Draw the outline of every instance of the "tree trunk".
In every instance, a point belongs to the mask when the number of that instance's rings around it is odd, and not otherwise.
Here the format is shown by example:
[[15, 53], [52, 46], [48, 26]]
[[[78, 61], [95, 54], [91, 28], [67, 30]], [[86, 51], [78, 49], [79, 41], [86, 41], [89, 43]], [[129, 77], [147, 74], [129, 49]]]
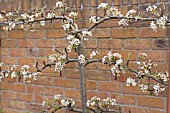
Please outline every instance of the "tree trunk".
[[84, 67], [85, 69], [84, 64], [80, 64], [79, 62], [80, 79], [80, 83], [81, 89], [80, 88], [81, 92], [81, 97], [82, 107], [83, 113], [87, 113], [87, 109], [86, 104], [87, 100], [86, 93], [86, 79], [85, 72]]
[[[87, 113], [87, 109], [86, 104], [87, 100], [86, 93], [86, 80], [85, 69], [85, 65], [84, 64], [79, 62], [79, 66], [80, 76], [80, 83], [81, 97], [82, 107], [83, 113]], [[77, 51], [78, 55], [80, 55], [84, 53], [84, 48], [83, 39], [79, 34], [78, 36], [81, 42], [79, 46], [77, 47]]]

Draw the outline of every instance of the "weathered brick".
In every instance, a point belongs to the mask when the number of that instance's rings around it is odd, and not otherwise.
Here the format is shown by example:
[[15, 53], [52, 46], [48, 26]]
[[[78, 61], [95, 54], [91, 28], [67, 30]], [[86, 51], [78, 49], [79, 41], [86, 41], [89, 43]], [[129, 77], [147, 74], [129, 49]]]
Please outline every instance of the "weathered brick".
[[120, 83], [116, 82], [117, 81], [111, 82], [106, 82], [102, 81], [104, 82], [98, 82], [98, 90], [102, 91], [100, 90], [105, 91], [116, 92], [120, 92]]
[[29, 102], [33, 102], [34, 100], [34, 95], [32, 94], [22, 93], [18, 93], [18, 100], [23, 101]]
[[9, 32], [9, 38], [25, 38], [25, 31], [21, 30], [13, 30]]
[[137, 36], [137, 29], [136, 28], [132, 28], [120, 29], [117, 28], [115, 29], [116, 28], [112, 29], [112, 38], [136, 38]]
[[139, 37], [142, 38], [159, 38], [166, 37], [166, 29], [158, 29], [157, 32], [153, 32], [153, 30], [149, 28], [139, 28]]
[[127, 49], [131, 49], [136, 50], [137, 49], [142, 50], [146, 50], [150, 49], [150, 44], [149, 40], [145, 40], [139, 39], [140, 40], [136, 39], [126, 39], [128, 40], [124, 40], [124, 48]]
[[45, 31], [43, 30], [37, 30], [33, 31], [27, 31], [27, 33], [26, 37], [29, 38], [33, 38], [31, 39], [36, 38], [44, 38], [45, 36]]
[[166, 101], [162, 98], [149, 97], [139, 96], [137, 98], [137, 104], [140, 106], [151, 107], [155, 108], [159, 108], [163, 109], [164, 107], [164, 101]]

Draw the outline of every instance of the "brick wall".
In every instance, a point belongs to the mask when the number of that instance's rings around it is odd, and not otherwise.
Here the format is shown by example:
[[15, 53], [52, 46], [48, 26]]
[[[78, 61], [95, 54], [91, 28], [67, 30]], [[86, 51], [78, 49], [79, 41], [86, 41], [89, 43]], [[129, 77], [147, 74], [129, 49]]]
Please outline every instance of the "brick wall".
[[[85, 43], [86, 50], [92, 51], [97, 49], [101, 52], [101, 56], [105, 55], [110, 49], [114, 52], [120, 52], [123, 56], [126, 59], [129, 52], [131, 52], [131, 59], [129, 60], [135, 61], [139, 52], [146, 52], [152, 60], [158, 62], [158, 70], [162, 70], [164, 71], [168, 69], [168, 44], [169, 28], [162, 30], [159, 29], [156, 33], [149, 29], [148, 28], [148, 23], [144, 22], [138, 22], [131, 24], [126, 28], [118, 26], [117, 21], [106, 21], [93, 30], [92, 31], [94, 37]], [[26, 113], [28, 110], [35, 113], [40, 113], [41, 104], [44, 99], [52, 97], [55, 94], [60, 94], [66, 97], [75, 98], [77, 103], [80, 103], [80, 90], [78, 65], [75, 63], [69, 63], [63, 71], [62, 77], [60, 77], [58, 73], [53, 73], [52, 69], [45, 70], [44, 75], [39, 80], [32, 83], [22, 83], [24, 82], [9, 78], [0, 82], [1, 88], [1, 101], [0, 105], [5, 111], [5, 113]], [[31, 65], [35, 64], [37, 60], [42, 64], [42, 62], [46, 57], [48, 55], [55, 52], [51, 48], [56, 47], [62, 50], [66, 45], [67, 41], [63, 38], [64, 32], [58, 21], [52, 23], [48, 23], [43, 27], [35, 23], [35, 31], [24, 31], [19, 28], [9, 32], [4, 31], [0, 31], [1, 45], [1, 60], [7, 67], [13, 64], [21, 64], [19, 65], [27, 64]], [[115, 81], [113, 76], [111, 76], [110, 67], [97, 63], [89, 65], [86, 69], [87, 79], [87, 97], [98, 96], [102, 98], [109, 96], [117, 99], [117, 103], [121, 104], [123, 113], [129, 113], [129, 109], [133, 113], [166, 113], [167, 101], [167, 90], [158, 96], [149, 96], [145, 93], [143, 93], [136, 87], [126, 87], [125, 81], [128, 74], [127, 72]], [[143, 13], [147, 5], [151, 4], [155, 4], [159, 5], [163, 1], [166, 5], [166, 9], [165, 13], [168, 13], [169, 5], [168, 0], [64, 0], [73, 8], [71, 9], [79, 12], [79, 16], [78, 23], [79, 27], [87, 27], [90, 25], [87, 18], [93, 15], [101, 16], [103, 12], [95, 10], [98, 3], [105, 1], [112, 5], [116, 6], [118, 8], [125, 14], [128, 9], [135, 9]], [[0, 10], [13, 11], [20, 7], [22, 12], [29, 11], [35, 7], [40, 8], [46, 4], [50, 10], [57, 0], [1, 0], [0, 5]], [[73, 57], [77, 57], [76, 53], [70, 53], [69, 56]], [[129, 64], [134, 67], [133, 63]], [[84, 6], [82, 10], [81, 4]]]

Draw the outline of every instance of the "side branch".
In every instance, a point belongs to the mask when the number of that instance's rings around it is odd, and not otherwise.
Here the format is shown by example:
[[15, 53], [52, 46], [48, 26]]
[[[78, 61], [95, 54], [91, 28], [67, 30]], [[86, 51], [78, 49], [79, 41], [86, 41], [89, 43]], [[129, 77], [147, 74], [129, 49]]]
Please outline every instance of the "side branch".
[[[82, 29], [74, 31], [72, 32], [76, 34], [79, 33], [80, 33], [85, 30], [85, 31], [89, 31], [101, 23], [108, 20], [115, 19], [126, 19], [133, 20], [138, 21], [136, 20], [149, 21], [155, 21], [159, 19], [160, 18], [148, 18], [134, 17], [133, 17], [119, 16], [111, 16], [109, 17], [105, 17], [98, 21], [88, 28], [86, 29]], [[167, 22], [168, 26], [170, 24], [170, 20], [168, 18]]]

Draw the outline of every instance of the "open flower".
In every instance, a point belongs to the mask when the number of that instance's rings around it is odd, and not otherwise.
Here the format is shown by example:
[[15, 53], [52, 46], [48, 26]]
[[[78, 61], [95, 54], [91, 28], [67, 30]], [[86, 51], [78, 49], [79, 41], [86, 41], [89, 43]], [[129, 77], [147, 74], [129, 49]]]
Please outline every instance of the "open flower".
[[78, 59], [80, 63], [85, 63], [85, 56], [82, 54], [78, 56]]
[[106, 9], [108, 5], [107, 3], [101, 3], [98, 5], [98, 9], [101, 8]]
[[71, 17], [75, 17], [73, 18], [77, 17], [78, 13], [76, 12], [73, 12], [69, 13], [70, 18]]
[[55, 4], [57, 5], [55, 6], [60, 8], [64, 6], [62, 2], [59, 1]]

